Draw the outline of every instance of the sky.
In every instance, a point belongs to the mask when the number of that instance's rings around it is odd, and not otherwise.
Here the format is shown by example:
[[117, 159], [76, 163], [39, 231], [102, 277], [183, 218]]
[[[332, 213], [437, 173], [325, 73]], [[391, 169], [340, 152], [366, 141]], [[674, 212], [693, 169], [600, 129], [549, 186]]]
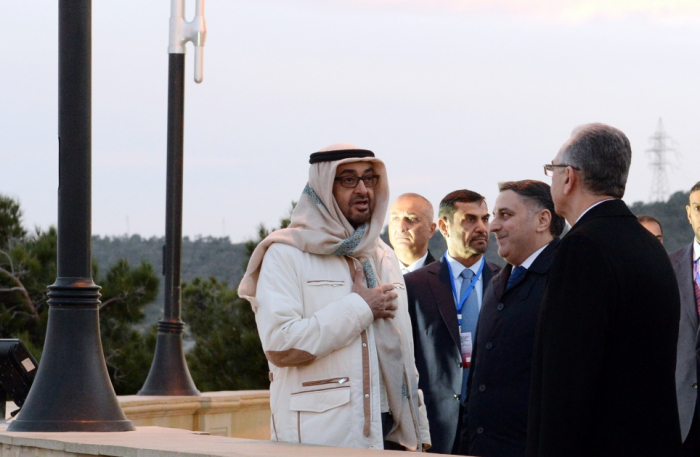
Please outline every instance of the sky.
[[[602, 121], [623, 130], [632, 142], [633, 158], [625, 201], [648, 201], [653, 177], [646, 152], [661, 117], [677, 152], [668, 155], [674, 165], [668, 172], [670, 191], [687, 190], [700, 178], [700, 15], [700, 2], [683, 0], [207, 0], [205, 12], [208, 32], [204, 55], [204, 82], [193, 82], [193, 49], [187, 49], [183, 235], [227, 237], [236, 242], [253, 237], [260, 222], [274, 227], [299, 197], [308, 177], [308, 155], [334, 142], [348, 142], [375, 152], [387, 165], [392, 198], [409, 191], [422, 194], [436, 205], [451, 190], [466, 188], [484, 194], [492, 207], [500, 180], [538, 179], [549, 182], [542, 172], [577, 125]], [[163, 236], [165, 228], [166, 130], [169, 1], [121, 0], [117, 2], [93, 2], [92, 187], [92, 233], [103, 236]], [[26, 226], [46, 229], [57, 222], [58, 152], [57, 129], [57, 1], [40, 0], [31, 3], [2, 0], [7, 36], [0, 85], [0, 193], [20, 200]]]

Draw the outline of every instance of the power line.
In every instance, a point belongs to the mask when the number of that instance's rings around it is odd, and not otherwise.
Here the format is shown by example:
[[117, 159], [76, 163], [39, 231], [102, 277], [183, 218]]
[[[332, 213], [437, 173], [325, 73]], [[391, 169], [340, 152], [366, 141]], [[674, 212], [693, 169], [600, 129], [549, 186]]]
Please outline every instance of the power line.
[[652, 146], [651, 148], [645, 151], [650, 158], [650, 166], [653, 171], [653, 175], [651, 189], [649, 199], [650, 202], [666, 202], [670, 194], [667, 169], [671, 164], [668, 159], [667, 153], [677, 151], [669, 146], [674, 143], [673, 139], [665, 132], [662, 120], [660, 117], [656, 131], [649, 140]]

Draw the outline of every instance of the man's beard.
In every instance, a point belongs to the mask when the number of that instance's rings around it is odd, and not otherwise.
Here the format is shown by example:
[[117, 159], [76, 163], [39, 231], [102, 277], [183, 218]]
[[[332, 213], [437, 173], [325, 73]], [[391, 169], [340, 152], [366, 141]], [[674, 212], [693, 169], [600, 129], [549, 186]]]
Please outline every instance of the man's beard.
[[351, 225], [356, 229], [362, 225], [369, 222], [371, 219], [371, 211], [367, 211], [366, 213], [356, 213], [350, 217], [346, 217]]
[[[367, 197], [357, 197], [350, 200], [346, 213], [344, 214], [349, 223], [356, 229], [362, 225], [369, 222], [371, 218], [373, 208], [372, 207], [372, 200]], [[365, 212], [359, 212], [353, 211], [353, 206], [358, 200], [362, 201], [366, 200], [368, 204], [369, 209]]]
[[[480, 237], [474, 238], [469, 241], [469, 246], [472, 250], [478, 254], [484, 254], [487, 252], [489, 240], [488, 235], [484, 237]], [[484, 239], [485, 243], [478, 243], [476, 242]]]

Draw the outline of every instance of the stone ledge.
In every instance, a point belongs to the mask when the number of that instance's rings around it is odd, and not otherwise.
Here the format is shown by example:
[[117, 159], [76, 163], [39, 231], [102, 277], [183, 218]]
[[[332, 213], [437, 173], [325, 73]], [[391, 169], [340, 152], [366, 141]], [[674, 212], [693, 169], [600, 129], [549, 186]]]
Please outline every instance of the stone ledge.
[[135, 432], [92, 433], [86, 432], [38, 433], [0, 432], [0, 455], [15, 457], [76, 457], [93, 456], [126, 457], [267, 457], [275, 456], [304, 457], [325, 457], [329, 455], [344, 457], [357, 457], [367, 455], [387, 455], [398, 451], [388, 451], [342, 448], [263, 441], [205, 435], [201, 433], [182, 430], [156, 427], [139, 427]]
[[255, 390], [253, 391], [228, 391], [204, 393], [200, 396], [124, 396], [118, 397], [120, 405], [128, 419], [132, 420], [136, 427], [147, 427], [151, 426], [175, 428], [193, 431], [208, 432], [212, 435], [218, 435], [250, 439], [270, 439], [270, 421], [269, 390]]

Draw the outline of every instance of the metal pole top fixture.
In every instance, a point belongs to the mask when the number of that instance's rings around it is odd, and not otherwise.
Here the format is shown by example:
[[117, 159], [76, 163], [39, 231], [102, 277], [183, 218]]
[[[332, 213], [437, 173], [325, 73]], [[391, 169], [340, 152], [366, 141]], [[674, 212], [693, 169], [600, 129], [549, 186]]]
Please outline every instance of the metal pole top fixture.
[[190, 41], [195, 47], [195, 74], [194, 79], [196, 83], [201, 83], [203, 79], [203, 48], [205, 44], [207, 34], [204, 13], [204, 6], [205, 0], [196, 0], [196, 12], [193, 20], [189, 22], [185, 20], [185, 0], [172, 0], [171, 5], [170, 30], [170, 35], [168, 51], [171, 54], [185, 54], [185, 44]]

